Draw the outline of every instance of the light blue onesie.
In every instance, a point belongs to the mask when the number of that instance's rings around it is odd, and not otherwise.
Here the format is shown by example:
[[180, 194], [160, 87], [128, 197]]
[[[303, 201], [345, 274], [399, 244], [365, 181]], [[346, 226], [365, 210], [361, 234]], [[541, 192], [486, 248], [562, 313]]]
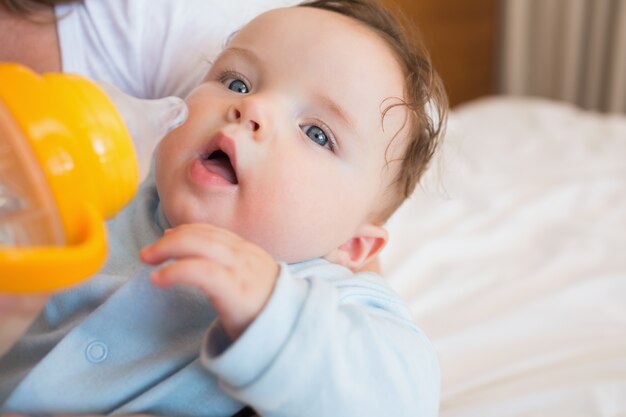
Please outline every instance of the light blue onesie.
[[289, 265], [282, 264], [275, 291], [262, 313], [235, 343], [231, 342], [216, 319], [216, 313], [204, 297], [188, 288], [159, 289], [149, 284], [149, 268], [138, 260], [139, 249], [159, 238], [168, 222], [163, 217], [153, 182], [149, 178], [129, 207], [109, 224], [110, 253], [107, 265], [97, 276], [82, 285], [55, 296], [23, 338], [0, 361], [0, 410], [29, 414], [110, 414], [150, 413], [172, 417], [197, 416], [231, 416], [249, 403], [261, 416], [371, 417], [394, 416], [431, 417], [437, 415], [440, 380], [436, 355], [424, 334], [413, 324], [409, 311], [380, 276], [370, 273], [353, 274], [349, 270], [320, 259]]

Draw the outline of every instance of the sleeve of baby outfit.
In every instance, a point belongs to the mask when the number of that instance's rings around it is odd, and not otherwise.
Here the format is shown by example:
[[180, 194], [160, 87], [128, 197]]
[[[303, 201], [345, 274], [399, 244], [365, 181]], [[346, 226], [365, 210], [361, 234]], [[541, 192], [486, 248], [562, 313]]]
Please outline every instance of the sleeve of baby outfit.
[[251, 406], [262, 416], [357, 416], [362, 417], [399, 416], [428, 417], [437, 416], [440, 384], [438, 362], [429, 341], [412, 322], [410, 315], [398, 297], [387, 287], [382, 279], [372, 274], [361, 274], [338, 278], [316, 275], [315, 270], [304, 276], [294, 277], [284, 264], [273, 294], [262, 313], [233, 344], [217, 320], [208, 331], [202, 351], [203, 364], [218, 377], [223, 389], [233, 397]]

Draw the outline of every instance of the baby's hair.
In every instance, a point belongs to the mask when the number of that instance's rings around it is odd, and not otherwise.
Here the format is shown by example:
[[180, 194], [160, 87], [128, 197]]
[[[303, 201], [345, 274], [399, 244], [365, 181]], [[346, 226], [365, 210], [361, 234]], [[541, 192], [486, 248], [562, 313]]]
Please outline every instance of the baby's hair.
[[310, 7], [335, 12], [361, 22], [381, 36], [392, 49], [405, 76], [405, 95], [400, 101], [383, 109], [381, 122], [388, 110], [397, 106], [406, 106], [409, 114], [409, 136], [404, 155], [401, 160], [401, 167], [391, 187], [390, 199], [374, 216], [375, 221], [382, 223], [411, 195], [430, 161], [444, 132], [447, 117], [448, 101], [442, 81], [432, 66], [429, 53], [414, 28], [409, 32], [409, 24], [404, 24], [388, 10], [373, 0], [313, 0], [301, 3], [298, 7]]

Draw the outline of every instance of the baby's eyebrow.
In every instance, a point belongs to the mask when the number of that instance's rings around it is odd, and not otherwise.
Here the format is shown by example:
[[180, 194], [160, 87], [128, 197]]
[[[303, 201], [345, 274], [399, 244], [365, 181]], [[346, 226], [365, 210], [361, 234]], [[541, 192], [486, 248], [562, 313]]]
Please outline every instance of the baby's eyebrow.
[[237, 31], [232, 32], [224, 41], [222, 45], [222, 52], [226, 49], [227, 49], [230, 44], [231, 40], [241, 31], [239, 30], [235, 30]]
[[313, 96], [314, 100], [320, 103], [322, 106], [327, 108], [343, 122], [349, 127], [353, 129], [356, 128], [352, 120], [346, 112], [334, 101], [330, 98], [324, 95], [317, 94]]
[[255, 64], [260, 64], [261, 60], [255, 53], [247, 49], [236, 47], [227, 47], [221, 54], [233, 54], [242, 56], [246, 59], [253, 62]]

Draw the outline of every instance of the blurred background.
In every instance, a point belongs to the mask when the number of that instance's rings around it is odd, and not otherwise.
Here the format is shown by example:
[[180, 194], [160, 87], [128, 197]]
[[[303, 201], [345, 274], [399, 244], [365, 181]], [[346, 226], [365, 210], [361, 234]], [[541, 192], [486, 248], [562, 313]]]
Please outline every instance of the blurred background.
[[626, 113], [626, 0], [384, 0], [388, 5], [402, 9], [405, 15], [416, 22], [432, 55], [436, 67], [444, 80], [452, 106], [483, 96], [498, 94], [545, 97], [574, 103], [582, 108], [604, 112]]

